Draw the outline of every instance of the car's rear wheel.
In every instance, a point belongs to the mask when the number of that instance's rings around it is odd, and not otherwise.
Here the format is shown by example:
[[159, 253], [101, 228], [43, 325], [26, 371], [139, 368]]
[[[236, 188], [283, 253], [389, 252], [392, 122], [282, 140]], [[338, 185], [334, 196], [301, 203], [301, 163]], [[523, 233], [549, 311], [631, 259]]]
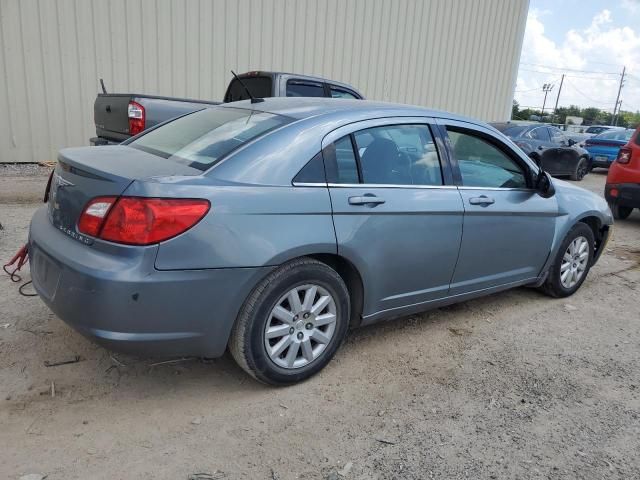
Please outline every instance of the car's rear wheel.
[[348, 290], [340, 275], [325, 264], [310, 258], [302, 258], [284, 265], [273, 272], [257, 285], [244, 304], [232, 331], [229, 347], [234, 358], [245, 371], [260, 381], [275, 385], [284, 385], [299, 382], [317, 373], [329, 362], [344, 339], [348, 327], [350, 307]]
[[614, 203], [610, 203], [609, 206], [615, 219], [619, 220], [623, 220], [629, 217], [633, 210], [633, 207], [626, 207], [618, 205]]
[[589, 167], [587, 159], [581, 158], [578, 163], [575, 170], [571, 176], [571, 180], [578, 181], [582, 181], [589, 171]]
[[584, 281], [591, 267], [594, 249], [594, 235], [590, 227], [583, 223], [577, 223], [569, 232], [563, 241], [549, 270], [548, 278], [541, 288], [547, 294], [557, 298], [570, 296], [578, 290]]

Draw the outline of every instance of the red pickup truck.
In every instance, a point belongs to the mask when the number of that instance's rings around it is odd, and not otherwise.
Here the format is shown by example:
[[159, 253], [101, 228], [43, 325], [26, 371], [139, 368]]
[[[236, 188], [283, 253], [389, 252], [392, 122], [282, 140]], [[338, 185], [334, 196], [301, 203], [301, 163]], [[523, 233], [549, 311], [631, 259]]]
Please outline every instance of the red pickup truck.
[[634, 208], [640, 208], [640, 127], [638, 127], [626, 145], [620, 149], [616, 159], [610, 166], [605, 187], [605, 197], [611, 209], [615, 219], [626, 219], [632, 212]]

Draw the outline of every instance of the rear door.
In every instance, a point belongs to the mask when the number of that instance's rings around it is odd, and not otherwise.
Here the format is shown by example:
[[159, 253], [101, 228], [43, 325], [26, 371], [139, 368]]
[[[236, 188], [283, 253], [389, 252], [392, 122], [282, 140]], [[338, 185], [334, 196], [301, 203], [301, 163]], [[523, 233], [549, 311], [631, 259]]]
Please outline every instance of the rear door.
[[443, 121], [446, 128], [453, 169], [464, 205], [464, 228], [459, 257], [451, 284], [450, 295], [457, 295], [507, 285], [514, 285], [538, 276], [549, 254], [555, 230], [554, 218], [558, 213], [556, 197], [544, 199], [534, 190], [531, 166], [507, 145], [487, 129], [466, 122]]
[[457, 256], [462, 232], [462, 202], [456, 187], [452, 184], [448, 164], [442, 162], [432, 121], [423, 117], [413, 118], [388, 118], [355, 123], [332, 132], [323, 141], [323, 153], [332, 205], [339, 253], [350, 260], [361, 272], [366, 291], [363, 315], [366, 321], [373, 321], [384, 312], [402, 311], [404, 307], [424, 304], [447, 295]]

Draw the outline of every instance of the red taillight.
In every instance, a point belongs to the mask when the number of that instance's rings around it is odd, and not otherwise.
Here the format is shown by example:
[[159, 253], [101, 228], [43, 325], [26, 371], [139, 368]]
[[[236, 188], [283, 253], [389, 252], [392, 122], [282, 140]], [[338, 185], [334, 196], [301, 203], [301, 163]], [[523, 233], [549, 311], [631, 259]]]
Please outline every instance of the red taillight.
[[91, 200], [85, 207], [80, 217], [78, 224], [78, 230], [82, 233], [94, 237], [98, 236], [101, 227], [110, 209], [115, 202], [117, 197], [109, 196], [111, 197], [98, 197]]
[[[130, 197], [121, 197], [117, 200], [113, 197], [100, 197], [90, 201], [85, 208], [80, 218], [78, 229], [82, 233], [113, 242], [134, 245], [148, 245], [166, 240], [185, 232], [201, 220], [208, 211], [210, 206], [209, 201], [200, 199], [173, 199]], [[111, 200], [108, 206], [102, 205]]]
[[136, 102], [130, 101], [128, 105], [129, 133], [131, 136], [136, 135], [141, 132], [145, 130], [145, 110], [143, 106]]
[[622, 147], [619, 151], [617, 156], [616, 161], [623, 164], [627, 164], [630, 162], [632, 154], [632, 149], [628, 147]]

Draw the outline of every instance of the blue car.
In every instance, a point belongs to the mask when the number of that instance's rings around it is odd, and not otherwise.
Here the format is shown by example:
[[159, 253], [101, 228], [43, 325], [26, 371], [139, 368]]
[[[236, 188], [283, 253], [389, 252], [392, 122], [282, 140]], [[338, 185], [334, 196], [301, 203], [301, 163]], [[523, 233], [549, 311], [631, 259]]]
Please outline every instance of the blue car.
[[608, 168], [618, 155], [619, 149], [627, 143], [635, 130], [629, 129], [618, 129], [616, 130], [609, 130], [590, 138], [585, 141], [585, 148], [589, 153], [592, 163], [592, 167], [599, 167]]

